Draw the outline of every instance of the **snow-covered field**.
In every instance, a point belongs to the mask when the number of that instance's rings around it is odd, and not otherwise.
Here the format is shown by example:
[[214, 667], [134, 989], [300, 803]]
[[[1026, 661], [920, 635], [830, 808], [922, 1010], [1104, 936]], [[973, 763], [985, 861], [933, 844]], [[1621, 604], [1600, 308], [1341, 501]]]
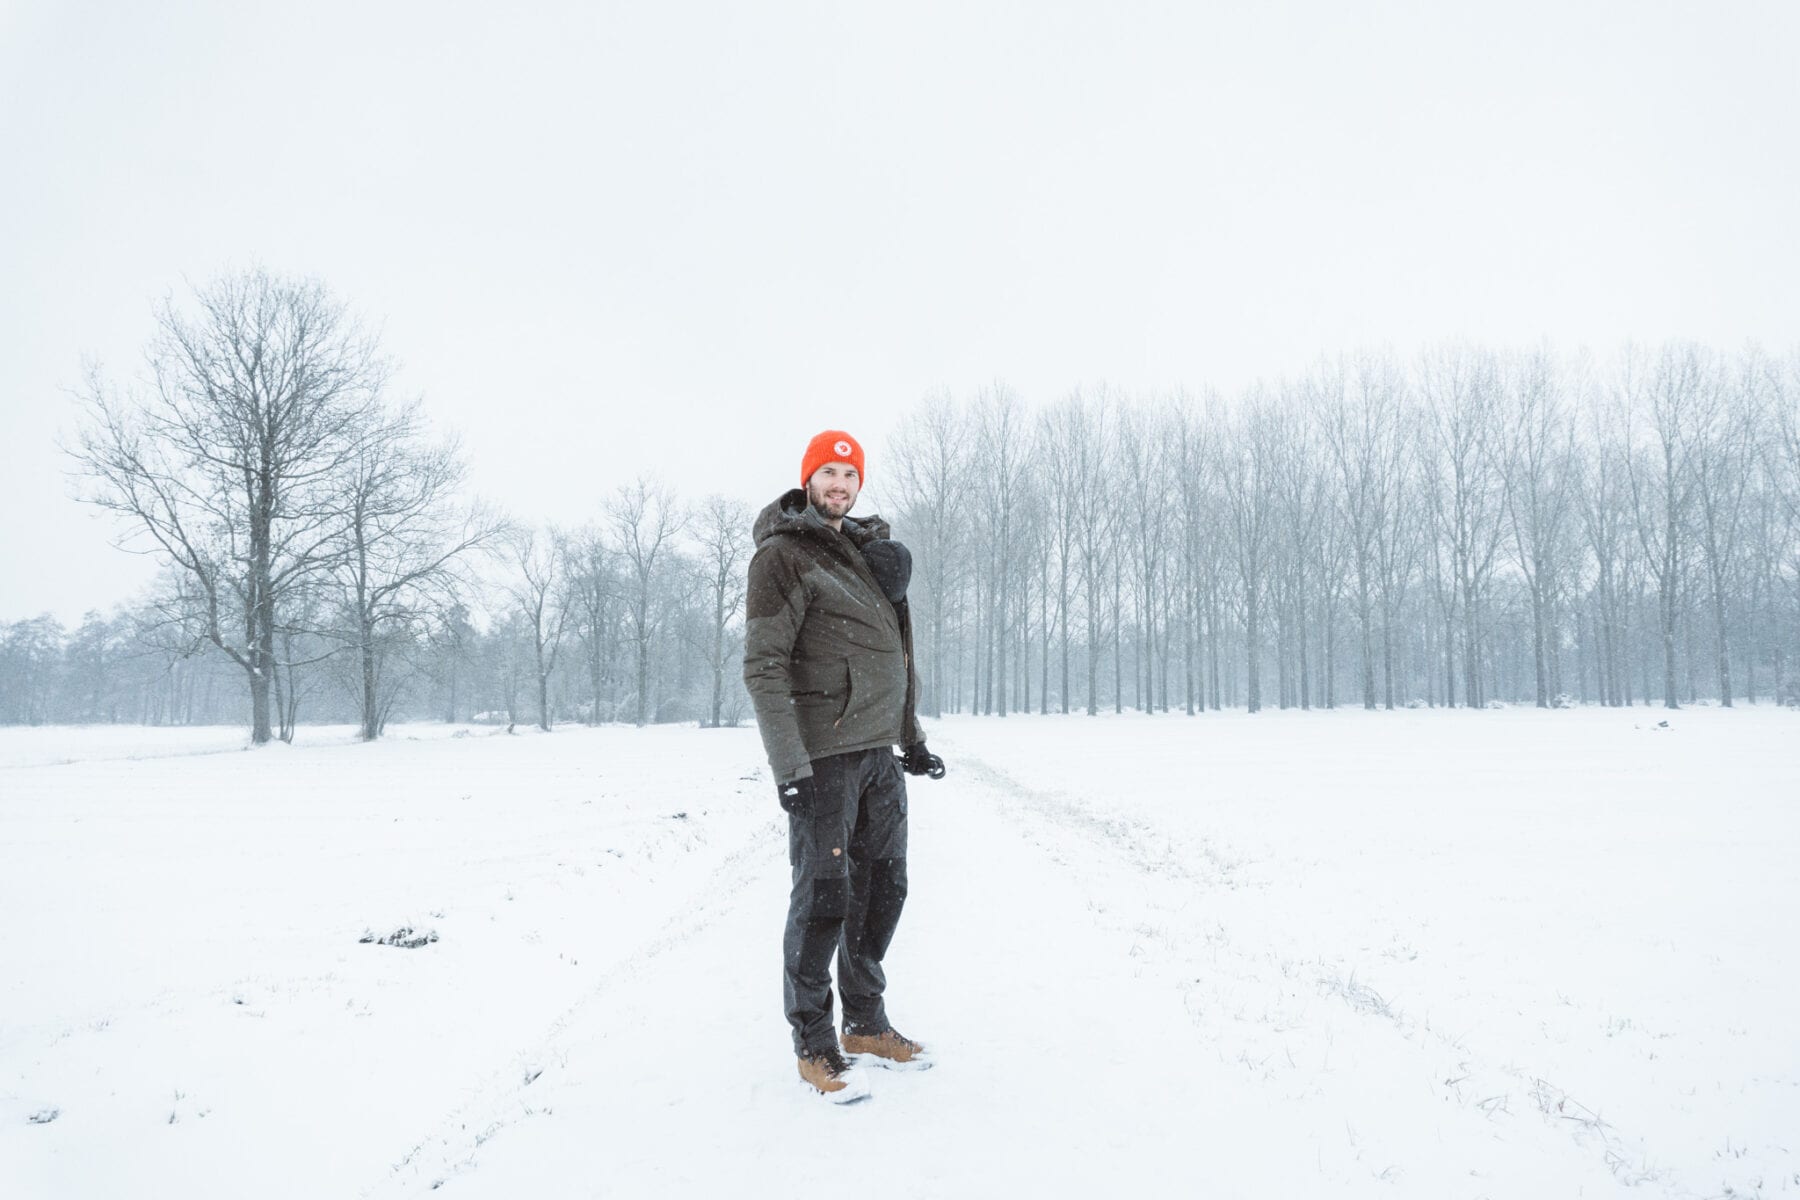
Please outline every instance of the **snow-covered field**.
[[[963, 718], [930, 725], [950, 778], [912, 783], [912, 896], [889, 962], [891, 1014], [941, 1058], [932, 1072], [875, 1075], [872, 1101], [845, 1109], [818, 1103], [797, 1080], [780, 1007], [779, 942], [787, 886], [784, 829], [753, 730], [564, 728], [549, 736], [407, 727], [368, 747], [337, 730], [248, 754], [237, 730], [4, 730], [0, 742], [0, 1198], [469, 1196], [1130, 1194], [1399, 1196], [1800, 1195], [1800, 937], [1800, 716], [1787, 711], [1637, 710]], [[438, 939], [410, 949], [359, 940], [404, 930]]]
[[[0, 726], [0, 767], [52, 765], [103, 760], [226, 753], [235, 753], [248, 749], [246, 730], [236, 727], [202, 726], [181, 728], [122, 725], [91, 725], [50, 727]], [[403, 740], [434, 740], [491, 733], [494, 727], [464, 727], [440, 724], [397, 727], [390, 736]], [[353, 744], [358, 740], [357, 725], [302, 726], [297, 742], [306, 747]]]

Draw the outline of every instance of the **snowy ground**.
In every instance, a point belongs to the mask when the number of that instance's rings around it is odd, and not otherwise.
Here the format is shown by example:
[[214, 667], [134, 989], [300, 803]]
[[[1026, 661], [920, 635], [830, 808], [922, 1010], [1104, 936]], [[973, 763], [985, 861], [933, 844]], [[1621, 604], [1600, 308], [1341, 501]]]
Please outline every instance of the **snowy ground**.
[[[942, 1059], [925, 1074], [875, 1074], [872, 1101], [845, 1109], [819, 1104], [797, 1082], [780, 1009], [778, 943], [786, 890], [785, 837], [753, 731], [564, 729], [550, 736], [417, 728], [370, 747], [334, 733], [246, 754], [236, 731], [4, 731], [0, 741], [0, 1197], [278, 1197], [788, 1195], [855, 1183], [859, 1196], [1110, 1193], [1363, 1196], [1800, 1195], [1800, 1040], [1792, 1013], [1799, 974], [1800, 716], [1783, 711], [1641, 710], [947, 720], [931, 727], [951, 777], [912, 785], [912, 897], [889, 963], [894, 1020]], [[358, 940], [405, 929], [438, 938], [413, 950]]]
[[[242, 752], [247, 749], [246, 731], [236, 727], [204, 726], [177, 728], [124, 725], [90, 725], [50, 727], [0, 726], [0, 767], [51, 765], [107, 760]], [[430, 740], [481, 735], [495, 731], [493, 726], [463, 727], [439, 724], [398, 727], [390, 735], [399, 740]], [[358, 727], [352, 724], [302, 727], [297, 742], [304, 747], [353, 744], [358, 740]]]

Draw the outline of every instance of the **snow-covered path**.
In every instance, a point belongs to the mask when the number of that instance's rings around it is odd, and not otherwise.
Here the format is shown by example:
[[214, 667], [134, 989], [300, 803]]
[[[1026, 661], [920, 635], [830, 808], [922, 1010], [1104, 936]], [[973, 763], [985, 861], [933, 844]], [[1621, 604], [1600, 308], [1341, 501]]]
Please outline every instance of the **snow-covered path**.
[[931, 1041], [942, 1062], [928, 1073], [874, 1071], [872, 1102], [843, 1110], [822, 1104], [797, 1080], [779, 1014], [779, 930], [786, 900], [785, 841], [769, 843], [720, 879], [709, 903], [684, 917], [690, 933], [660, 938], [617, 985], [598, 990], [531, 1055], [554, 1064], [529, 1087], [510, 1081], [471, 1112], [459, 1112], [377, 1195], [408, 1195], [444, 1179], [465, 1195], [807, 1194], [855, 1179], [858, 1195], [1092, 1194], [1113, 1187], [1165, 1188], [1181, 1177], [1246, 1194], [1273, 1183], [1317, 1181], [1314, 1168], [1246, 1152], [1246, 1136], [1268, 1145], [1269, 1114], [1218, 1085], [1234, 1083], [1194, 1032], [1178, 991], [1131, 968], [1129, 942], [1095, 919], [1089, 899], [1062, 867], [1010, 829], [983, 784], [960, 782], [915, 795], [913, 895], [889, 964], [891, 1013], [902, 1028]]
[[[1263, 718], [946, 721], [933, 728], [951, 778], [912, 784], [911, 899], [889, 962], [891, 1014], [941, 1058], [929, 1073], [874, 1072], [872, 1101], [844, 1109], [818, 1103], [796, 1079], [779, 1010], [778, 945], [786, 891], [785, 841], [751, 731], [607, 730], [89, 764], [37, 753], [0, 772], [0, 907], [12, 914], [0, 942], [0, 1196], [418, 1196], [785, 1195], [853, 1180], [868, 1195], [1089, 1194], [1114, 1187], [1215, 1195], [1541, 1196], [1799, 1194], [1800, 1046], [1785, 1015], [1795, 980], [1793, 856], [1800, 847], [1792, 713], [1682, 713], [1666, 731], [1642, 714], [1263, 714]], [[353, 944], [363, 929], [429, 925], [442, 940], [414, 951]], [[1453, 804], [1432, 789], [1448, 773], [1460, 783]]]

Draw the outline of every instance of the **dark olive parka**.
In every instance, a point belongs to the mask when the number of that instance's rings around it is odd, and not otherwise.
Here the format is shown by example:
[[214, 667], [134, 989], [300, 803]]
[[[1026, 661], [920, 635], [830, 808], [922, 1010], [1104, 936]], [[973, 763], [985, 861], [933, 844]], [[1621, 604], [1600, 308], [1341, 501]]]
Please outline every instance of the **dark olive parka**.
[[778, 783], [810, 776], [812, 760], [830, 755], [923, 741], [916, 714], [918, 685], [907, 602], [890, 603], [865, 561], [860, 548], [891, 533], [881, 517], [844, 518], [840, 533], [808, 504], [804, 490], [794, 488], [764, 508], [754, 523], [755, 551], [749, 567], [744, 675], [768, 758]]

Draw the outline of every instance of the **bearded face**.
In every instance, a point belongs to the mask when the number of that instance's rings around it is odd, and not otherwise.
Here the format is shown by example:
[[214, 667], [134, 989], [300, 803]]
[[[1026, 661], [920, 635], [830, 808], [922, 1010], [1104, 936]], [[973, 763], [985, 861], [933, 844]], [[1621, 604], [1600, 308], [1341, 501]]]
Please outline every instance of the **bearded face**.
[[807, 483], [808, 502], [827, 520], [839, 520], [851, 510], [860, 491], [860, 478], [855, 468], [847, 463], [828, 463], [818, 469]]

